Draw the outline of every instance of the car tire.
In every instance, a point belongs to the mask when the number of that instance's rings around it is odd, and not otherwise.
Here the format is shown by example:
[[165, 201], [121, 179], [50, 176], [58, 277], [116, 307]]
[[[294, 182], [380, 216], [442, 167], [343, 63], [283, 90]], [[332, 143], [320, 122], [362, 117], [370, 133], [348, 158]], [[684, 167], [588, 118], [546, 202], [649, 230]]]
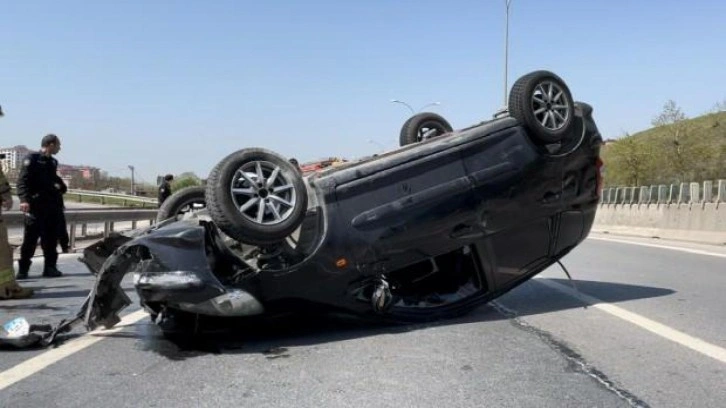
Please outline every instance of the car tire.
[[427, 138], [440, 136], [453, 131], [453, 129], [449, 122], [441, 116], [432, 112], [424, 112], [415, 115], [408, 119], [402, 126], [400, 134], [400, 146], [403, 146], [423, 141], [426, 134], [429, 130], [435, 132]]
[[510, 93], [508, 104], [509, 114], [516, 119], [528, 130], [535, 142], [547, 144], [558, 143], [570, 132], [574, 124], [575, 115], [573, 99], [569, 89], [563, 80], [553, 73], [548, 71], [535, 71], [520, 78], [515, 82]]
[[174, 193], [165, 200], [159, 208], [157, 215], [156, 222], [161, 222], [168, 219], [177, 217], [194, 210], [189, 206], [196, 205], [202, 205], [206, 206], [205, 189], [203, 186], [190, 186], [182, 189]]
[[249, 148], [232, 153], [217, 164], [209, 176], [205, 195], [209, 214], [218, 227], [229, 236], [243, 243], [261, 246], [279, 243], [292, 233], [302, 223], [307, 207], [307, 192], [301, 175], [286, 159], [269, 150], [257, 148]]

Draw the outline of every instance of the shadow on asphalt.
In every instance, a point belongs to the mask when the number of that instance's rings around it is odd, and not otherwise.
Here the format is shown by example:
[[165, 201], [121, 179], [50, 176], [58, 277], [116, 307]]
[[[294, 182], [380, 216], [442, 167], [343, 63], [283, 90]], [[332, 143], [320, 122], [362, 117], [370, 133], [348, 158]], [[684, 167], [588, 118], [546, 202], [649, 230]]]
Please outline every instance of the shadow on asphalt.
[[[211, 324], [201, 321], [201, 330], [195, 334], [189, 333], [164, 334], [159, 327], [147, 319], [135, 325], [130, 326], [119, 332], [106, 334], [100, 332], [95, 335], [113, 338], [131, 338], [140, 340], [139, 349], [158, 353], [172, 360], [181, 360], [208, 354], [262, 354], [271, 359], [289, 357], [289, 348], [314, 345], [385, 334], [404, 333], [429, 328], [511, 319], [488, 303], [479, 307], [463, 316], [429, 323], [407, 324], [395, 324], [365, 321], [341, 315], [319, 314], [298, 315], [291, 317], [252, 321], [237, 319], [231, 319]], [[532, 280], [496, 300], [497, 303], [515, 311], [518, 317], [581, 308], [586, 305], [578, 299], [562, 294]], [[592, 281], [574, 281], [580, 291], [609, 303], [616, 303], [671, 295], [673, 290], [661, 288]], [[549, 279], [554, 282], [570, 286], [569, 280]]]
[[0, 306], [1, 310], [8, 313], [8, 314], [12, 314], [17, 311], [33, 311], [40, 310], [61, 311], [65, 311], [67, 308], [63, 306], [53, 306], [45, 304], [34, 304], [30, 305], [26, 304], [16, 304], [14, 305], [4, 305]]
[[[57, 298], [55, 299], [70, 298], [76, 298], [76, 297], [84, 299], [87, 297], [91, 290], [92, 289], [72, 290], [65, 291], [47, 290], [42, 288], [33, 295], [32, 299], [50, 299]], [[124, 291], [128, 293], [135, 293], [135, 288], [123, 288]], [[53, 289], [58, 289], [56, 288], [50, 288]], [[81, 301], [79, 304], [79, 309], [80, 305]]]
[[[95, 276], [88, 272], [82, 273], [71, 273], [63, 271], [63, 268], [58, 268], [63, 272], [63, 276], [64, 278], [73, 277], [87, 277], [90, 279], [94, 279], [95, 281]], [[31, 274], [30, 278], [35, 278]]]
[[63, 298], [69, 298], [80, 297], [85, 298], [91, 290], [79, 290], [57, 291], [44, 291], [39, 291], [34, 294], [33, 299], [40, 299]]
[[[582, 300], [563, 294], [538, 283], [539, 279], [533, 279], [497, 300], [501, 304], [516, 311], [518, 316], [526, 316], [554, 312], [571, 309], [582, 308], [588, 306]], [[545, 280], [573, 289], [573, 283], [576, 290], [607, 303], [621, 303], [636, 300], [667, 296], [676, 292], [670, 289], [646, 286], [624, 284], [596, 281], [558, 279], [548, 278]]]

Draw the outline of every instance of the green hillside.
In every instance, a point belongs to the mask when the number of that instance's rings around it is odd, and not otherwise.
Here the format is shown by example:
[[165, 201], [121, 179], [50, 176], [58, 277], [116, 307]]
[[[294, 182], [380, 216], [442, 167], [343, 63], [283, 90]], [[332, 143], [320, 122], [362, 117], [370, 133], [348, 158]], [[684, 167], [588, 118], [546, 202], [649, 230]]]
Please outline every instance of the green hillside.
[[632, 135], [627, 135], [615, 140], [609, 140], [602, 148], [601, 155], [606, 165], [605, 178], [605, 186], [635, 186], [726, 179], [726, 112], [718, 112], [691, 119], [678, 118], [660, 122], [669, 122]]

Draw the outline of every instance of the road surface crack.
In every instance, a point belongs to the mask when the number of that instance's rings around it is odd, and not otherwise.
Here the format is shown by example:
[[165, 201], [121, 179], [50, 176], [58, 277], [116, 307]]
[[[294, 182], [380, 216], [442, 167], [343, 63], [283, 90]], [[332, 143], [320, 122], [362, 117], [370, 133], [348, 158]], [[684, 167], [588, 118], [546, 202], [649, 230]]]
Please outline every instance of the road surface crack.
[[590, 377], [607, 390], [613, 393], [626, 402], [632, 407], [643, 408], [651, 408], [647, 403], [623, 388], [619, 386], [607, 377], [607, 375], [590, 364], [578, 353], [562, 341], [557, 339], [550, 333], [531, 325], [520, 318], [515, 310], [508, 308], [497, 302], [491, 302], [490, 305], [501, 314], [508, 318], [513, 326], [519, 329], [537, 336], [551, 348], [566, 359], [571, 366], [576, 370]]

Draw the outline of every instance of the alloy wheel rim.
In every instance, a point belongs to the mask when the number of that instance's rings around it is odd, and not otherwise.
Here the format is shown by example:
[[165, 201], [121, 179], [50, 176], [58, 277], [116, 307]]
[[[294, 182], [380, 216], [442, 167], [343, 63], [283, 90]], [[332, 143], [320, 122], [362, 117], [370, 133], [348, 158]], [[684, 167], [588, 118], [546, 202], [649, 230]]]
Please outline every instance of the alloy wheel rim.
[[244, 218], [254, 223], [262, 225], [273, 225], [281, 223], [289, 219], [292, 215], [297, 199], [296, 193], [291, 179], [286, 176], [281, 167], [267, 161], [254, 161], [243, 164], [235, 171], [230, 188], [232, 200], [235, 206]]
[[536, 85], [531, 100], [532, 109], [535, 118], [541, 126], [550, 131], [556, 131], [562, 129], [568, 121], [571, 111], [570, 106], [570, 102], [563, 89], [559, 85], [552, 81], [545, 81]]

